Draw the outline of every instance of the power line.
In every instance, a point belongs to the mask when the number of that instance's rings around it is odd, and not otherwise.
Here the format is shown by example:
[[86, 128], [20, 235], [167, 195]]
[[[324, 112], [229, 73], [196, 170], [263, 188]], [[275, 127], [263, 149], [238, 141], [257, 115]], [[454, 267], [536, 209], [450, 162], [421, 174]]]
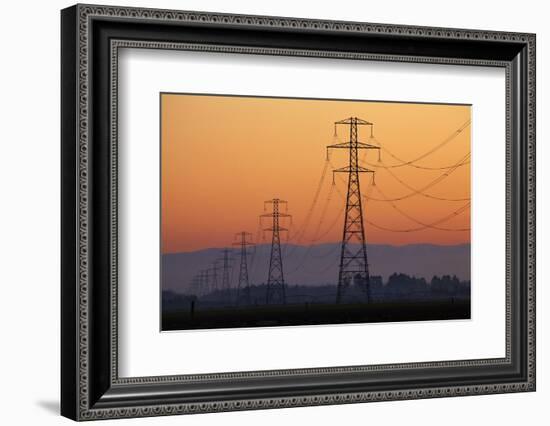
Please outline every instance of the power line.
[[[469, 201], [471, 198], [448, 198], [435, 196], [422, 192], [432, 187], [446, 178], [455, 171], [459, 167], [456, 167], [451, 170], [444, 173], [420, 189], [417, 189], [407, 184], [392, 173], [388, 170], [392, 176], [407, 188], [412, 190], [412, 192], [405, 195], [393, 198], [382, 199], [370, 196], [364, 196], [365, 199], [384, 202], [389, 201], [399, 201], [407, 199], [412, 197], [416, 195], [420, 195], [428, 198], [443, 201]], [[468, 157], [471, 154], [467, 154], [461, 161]], [[455, 166], [459, 166], [462, 164], [458, 162]], [[344, 183], [343, 179], [339, 179]]]
[[[434, 199], [450, 201], [470, 201], [470, 198], [464, 199], [452, 199], [433, 196], [422, 192], [438, 183], [447, 177], [459, 167], [469, 163], [470, 154], [466, 154], [459, 162], [445, 168], [446, 172], [439, 176], [433, 181], [419, 190], [405, 183], [383, 165], [382, 168], [386, 168], [388, 172], [402, 184], [412, 190], [412, 193], [406, 195], [401, 197], [393, 198], [386, 197], [382, 199], [373, 197], [367, 194], [364, 198], [369, 201], [371, 200], [378, 201], [388, 201], [394, 209], [416, 223], [421, 224], [421, 226], [412, 228], [402, 229], [396, 229], [379, 225], [370, 220], [366, 219], [366, 222], [379, 229], [391, 232], [414, 232], [429, 228], [451, 232], [469, 231], [471, 228], [444, 228], [437, 225], [449, 220], [467, 210], [470, 206], [469, 202], [465, 205], [445, 216], [431, 223], [425, 223], [418, 220], [397, 207], [392, 201], [408, 198], [414, 195], [422, 195]], [[340, 196], [344, 199], [344, 195], [336, 188]], [[380, 189], [377, 185], [377, 189], [380, 193]], [[364, 164], [370, 164], [365, 161]]]
[[[325, 202], [321, 213], [320, 220], [318, 224], [314, 233], [314, 237], [307, 241], [310, 243], [307, 248], [301, 260], [298, 264], [299, 265], [290, 272], [293, 273], [302, 268], [312, 249], [312, 244], [320, 239], [318, 236], [321, 227], [324, 221], [325, 216], [332, 197], [333, 189], [331, 185], [327, 198]], [[292, 253], [293, 254], [298, 246], [296, 244]]]
[[[311, 204], [306, 215], [306, 217], [301, 227], [294, 233], [291, 234], [297, 236], [294, 240], [294, 245], [289, 250], [288, 245], [289, 240], [292, 240], [290, 236], [290, 230], [287, 234], [287, 246], [283, 250], [285, 256], [292, 256], [295, 252], [298, 246], [303, 240], [312, 217], [313, 212], [317, 203], [321, 192], [328, 168], [329, 163], [327, 158], [324, 163], [323, 169]], [[291, 222], [290, 229], [293, 225]]]
[[[414, 228], [402, 229], [397, 229], [385, 227], [375, 223], [367, 219], [366, 222], [372, 226], [381, 230], [391, 232], [404, 233], [415, 232], [431, 228], [437, 229], [443, 231], [470, 231], [470, 228], [458, 229], [446, 229], [436, 228], [427, 225]], [[454, 217], [466, 209], [464, 207], [454, 212], [450, 215], [442, 219], [435, 222], [436, 224], [448, 220], [452, 217]]]
[[[387, 165], [383, 167], [387, 168], [396, 168], [406, 166], [410, 166], [415, 167], [421, 169], [432, 170], [436, 170], [445, 169], [453, 166], [437, 167], [433, 167], [421, 166], [413, 164], [427, 157], [441, 148], [453, 140], [465, 130], [471, 124], [471, 120], [468, 120], [464, 123], [450, 135], [446, 138], [440, 143], [433, 148], [416, 158], [412, 160], [407, 161], [402, 159], [398, 157], [386, 148], [381, 146], [382, 150], [387, 153], [396, 160], [399, 161], [399, 164], [391, 165]], [[373, 137], [373, 138], [380, 146], [380, 143]]]
[[338, 247], [335, 243], [328, 251], [322, 254], [318, 255], [312, 255], [311, 257], [315, 259], [322, 259], [327, 257], [335, 253], [339, 247]]
[[311, 204], [306, 215], [306, 217], [302, 226], [295, 234], [298, 236], [297, 241], [298, 243], [303, 237], [311, 219], [313, 212], [318, 200], [326, 175], [328, 168], [329, 162], [327, 158], [324, 163], [323, 169]]
[[439, 197], [423, 192], [439, 183], [448, 177], [454, 172], [470, 158], [470, 152], [459, 161], [459, 162], [452, 166], [446, 171], [420, 189], [414, 188], [394, 174], [389, 168], [385, 170], [397, 181], [408, 189], [412, 191], [411, 193], [401, 196], [393, 198], [381, 199], [372, 197], [369, 199], [376, 201], [400, 201], [411, 197], [417, 195], [436, 200], [445, 201], [469, 201], [470, 198], [459, 198]]
[[318, 241], [319, 237], [318, 236], [321, 228], [324, 222], [328, 208], [332, 200], [333, 188], [334, 185], [331, 185], [331, 186], [328, 193], [327, 198], [323, 207], [318, 225], [317, 226], [313, 235], [313, 238], [308, 241], [310, 242], [314, 242]]
[[324, 232], [317, 236], [315, 242], [318, 241], [323, 238], [330, 233], [338, 221], [341, 217], [345, 209], [345, 206], [343, 206], [335, 217], [333, 221], [332, 221]]
[[[421, 226], [413, 228], [399, 229], [392, 228], [380, 225], [370, 220], [367, 219], [364, 221], [378, 229], [390, 232], [402, 232], [404, 233], [421, 231], [429, 228], [436, 229], [442, 231], [455, 232], [470, 231], [470, 228], [460, 228], [456, 229], [435, 227], [435, 226], [445, 222], [467, 210], [470, 205], [470, 201], [463, 206], [447, 215], [429, 224], [424, 224]], [[343, 193], [337, 188], [336, 189], [338, 194], [345, 200]], [[410, 219], [418, 223], [423, 223], [416, 220], [416, 219]], [[402, 211], [394, 206], [395, 209], [401, 213]], [[379, 190], [378, 185], [376, 190]]]
[[250, 258], [250, 263], [249, 272], [251, 276], [254, 276], [255, 272], [256, 272], [257, 266], [256, 258], [258, 249], [257, 246], [264, 242], [264, 238], [261, 238], [262, 232], [262, 227], [261, 223], [259, 223], [255, 234], [252, 240], [256, 242], [256, 244], [254, 244], [252, 248], [252, 252]]
[[[362, 159], [363, 163], [372, 167], [393, 168], [408, 166], [426, 170], [441, 170], [453, 167], [454, 165], [433, 167], [425, 166], [414, 164], [418, 161], [425, 158], [435, 152], [454, 139], [466, 129], [471, 124], [471, 120], [468, 120], [463, 124], [449, 136], [436, 146], [420, 156], [412, 160], [407, 161], [401, 159], [395, 155], [389, 150], [381, 145], [377, 138], [373, 136], [372, 128], [371, 131], [370, 140], [374, 141], [380, 148], [380, 150], [385, 152], [401, 163], [398, 164], [381, 166], [380, 164], [367, 162]], [[335, 131], [334, 137], [339, 141], [341, 141]], [[471, 163], [468, 161], [460, 165], [465, 165]], [[379, 162], [381, 162], [381, 157], [379, 153]]]
[[[413, 217], [401, 209], [394, 203], [390, 201], [390, 205], [397, 211], [405, 217], [414, 222], [420, 225], [425, 228], [430, 228], [442, 231], [469, 231], [471, 228], [447, 228], [437, 227], [438, 224], [450, 219], [466, 210], [470, 207], [470, 202], [468, 202], [463, 206], [441, 219], [433, 223], [427, 224]], [[384, 198], [385, 196], [382, 192], [378, 186], [376, 189]]]
[[[317, 235], [314, 241], [318, 241], [326, 236], [334, 227], [342, 215], [345, 209], [345, 206], [343, 206], [328, 227], [323, 233]], [[372, 184], [367, 186], [367, 190], [365, 195], [363, 196], [368, 200], [370, 196], [372, 192], [373, 185]], [[333, 183], [332, 187], [336, 187], [335, 183]]]

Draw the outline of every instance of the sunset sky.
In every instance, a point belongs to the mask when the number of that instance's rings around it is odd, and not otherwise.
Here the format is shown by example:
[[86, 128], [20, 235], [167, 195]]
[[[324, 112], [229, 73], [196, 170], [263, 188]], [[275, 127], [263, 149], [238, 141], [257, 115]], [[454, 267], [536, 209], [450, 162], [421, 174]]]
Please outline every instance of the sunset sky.
[[[374, 187], [371, 174], [363, 174], [361, 178], [362, 195], [373, 198], [363, 203], [367, 243], [400, 245], [414, 243], [453, 244], [470, 243], [470, 163], [470, 106], [458, 105], [422, 104], [245, 97], [161, 94], [161, 225], [163, 253], [184, 252], [231, 245], [237, 232], [249, 231], [257, 243], [270, 241], [269, 232], [259, 233], [259, 215], [264, 213], [264, 201], [274, 198], [288, 200], [288, 212], [293, 218], [288, 241], [304, 245], [341, 241], [347, 179], [346, 174], [336, 174], [333, 188], [332, 167], [346, 167], [347, 150], [331, 150], [330, 163], [326, 163], [326, 145], [349, 141], [349, 126], [338, 126], [338, 137], [334, 138], [334, 122], [353, 116], [374, 123], [374, 139], [370, 139], [370, 130], [366, 125], [359, 128], [359, 141], [383, 146], [379, 163], [377, 150], [360, 151], [363, 166], [376, 171]], [[429, 152], [447, 140], [446, 145], [412, 164], [422, 167], [446, 167], [465, 162], [455, 169], [429, 170], [408, 165], [391, 168], [382, 167], [401, 164], [390, 153], [404, 161], [411, 161]], [[325, 166], [327, 171], [312, 213], [306, 221]], [[417, 230], [423, 224], [433, 225], [426, 229]], [[440, 177], [432, 187], [422, 189]], [[414, 194], [419, 190], [428, 196]], [[458, 199], [452, 201], [434, 198]]]

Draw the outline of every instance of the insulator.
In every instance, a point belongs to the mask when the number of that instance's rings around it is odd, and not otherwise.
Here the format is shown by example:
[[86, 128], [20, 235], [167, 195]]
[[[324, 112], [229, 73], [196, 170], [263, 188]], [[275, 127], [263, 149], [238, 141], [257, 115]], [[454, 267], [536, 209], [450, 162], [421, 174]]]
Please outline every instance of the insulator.
[[382, 150], [378, 149], [378, 162], [381, 162], [381, 151]]

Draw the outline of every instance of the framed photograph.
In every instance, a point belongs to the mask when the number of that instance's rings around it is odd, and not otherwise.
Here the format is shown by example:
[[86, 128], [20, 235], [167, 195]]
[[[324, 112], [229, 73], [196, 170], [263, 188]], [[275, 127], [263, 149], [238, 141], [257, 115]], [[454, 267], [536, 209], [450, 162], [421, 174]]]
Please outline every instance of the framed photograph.
[[83, 5], [62, 10], [62, 371], [61, 412], [73, 420], [133, 417], [527, 391], [535, 391], [535, 35], [501, 32]]
[[161, 204], [161, 331], [193, 329], [462, 319], [470, 319], [470, 207], [471, 105], [297, 98], [285, 98], [177, 93], [161, 93]]

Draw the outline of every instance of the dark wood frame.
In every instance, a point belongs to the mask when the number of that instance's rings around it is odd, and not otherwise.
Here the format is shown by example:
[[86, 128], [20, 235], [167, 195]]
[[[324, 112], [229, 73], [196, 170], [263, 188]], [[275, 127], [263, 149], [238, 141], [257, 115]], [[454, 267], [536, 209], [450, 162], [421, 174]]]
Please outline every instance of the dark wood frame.
[[[267, 408], [480, 394], [535, 390], [535, 35], [527, 34], [251, 16], [80, 5], [63, 10], [61, 15], [62, 81], [61, 151], [62, 167], [62, 271], [61, 414], [76, 420]], [[506, 358], [371, 366], [329, 366], [319, 369], [261, 371], [186, 376], [119, 378], [117, 362], [117, 274], [116, 265], [117, 219], [116, 120], [117, 48], [142, 46], [149, 48], [210, 50], [273, 55], [292, 55], [340, 58], [354, 60], [382, 60], [505, 67], [507, 77], [507, 331]]]

